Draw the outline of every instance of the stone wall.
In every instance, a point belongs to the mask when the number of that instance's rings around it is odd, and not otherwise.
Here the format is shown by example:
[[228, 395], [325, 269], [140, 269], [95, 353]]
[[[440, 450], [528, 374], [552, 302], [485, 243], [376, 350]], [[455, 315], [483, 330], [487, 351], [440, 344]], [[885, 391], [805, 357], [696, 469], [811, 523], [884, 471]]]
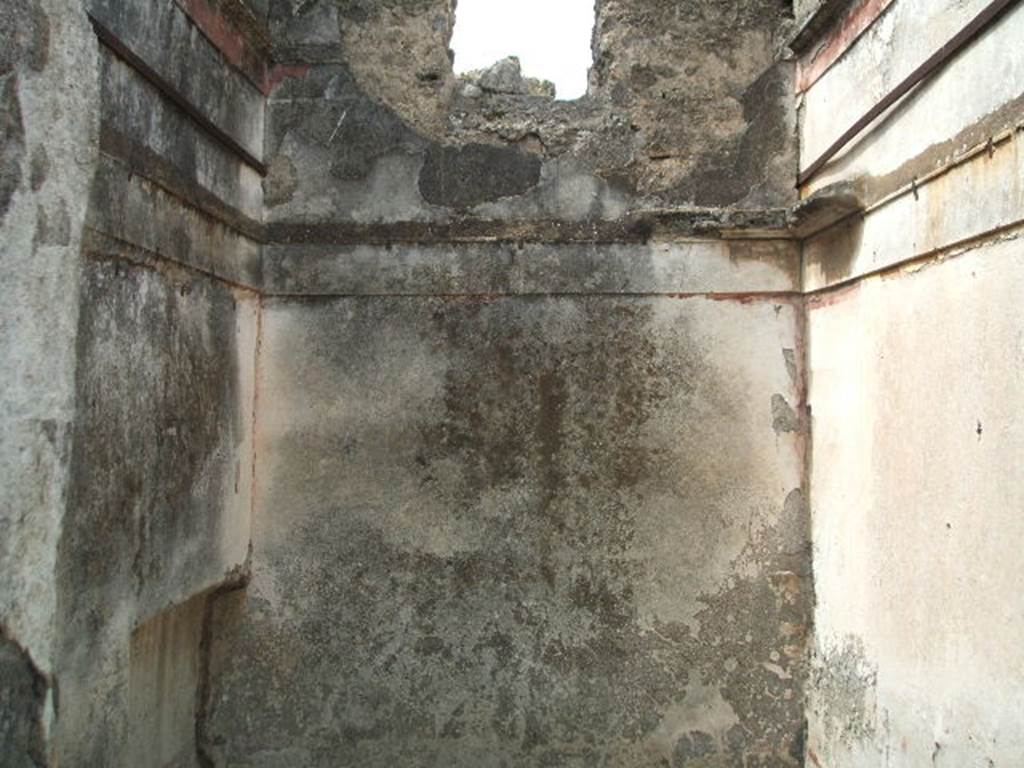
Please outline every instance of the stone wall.
[[574, 102], [554, 102], [512, 77], [497, 78], [486, 88], [454, 78], [448, 47], [455, 17], [451, 0], [386, 1], [326, 0], [300, 4], [272, 1], [269, 14], [280, 75], [269, 101], [267, 149], [271, 172], [267, 185], [268, 221], [435, 221], [468, 216], [491, 219], [615, 219], [632, 210], [668, 205], [782, 207], [794, 201], [795, 125], [791, 94], [792, 66], [781, 57], [791, 9], [781, 0], [678, 3], [659, 0], [603, 0], [598, 4], [589, 95]]

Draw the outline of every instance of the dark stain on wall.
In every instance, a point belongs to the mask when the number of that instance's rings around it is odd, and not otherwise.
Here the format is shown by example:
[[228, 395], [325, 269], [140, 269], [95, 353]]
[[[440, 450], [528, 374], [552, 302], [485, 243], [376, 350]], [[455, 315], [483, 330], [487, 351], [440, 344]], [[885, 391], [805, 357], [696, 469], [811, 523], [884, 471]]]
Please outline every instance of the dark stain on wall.
[[5, 636], [0, 633], [0, 764], [8, 768], [41, 768], [47, 764], [44, 739], [43, 714], [48, 686], [46, 681], [23, 650]]
[[40, 146], [34, 153], [32, 159], [30, 181], [32, 191], [37, 192], [40, 190], [48, 177], [50, 166], [49, 157], [45, 147]]
[[45, 245], [67, 246], [70, 242], [71, 232], [71, 225], [70, 216], [67, 210], [66, 204], [62, 199], [52, 206], [50, 214], [43, 205], [37, 206], [36, 230], [34, 234], [33, 243], [34, 247]]
[[[426, 144], [392, 109], [368, 97], [357, 85], [347, 64], [333, 63], [314, 68], [303, 77], [285, 79], [277, 89], [268, 108], [268, 153], [274, 157], [287, 157], [286, 148], [309, 147], [324, 151], [328, 157], [329, 177], [336, 181], [359, 181], [367, 178], [380, 158], [392, 153], [415, 151]], [[273, 173], [266, 183], [268, 205], [273, 206], [278, 197], [287, 202], [292, 196], [277, 191], [277, 180]]]
[[50, 30], [49, 21], [38, 0], [6, 0], [0, 10], [0, 76], [4, 76], [24, 65], [35, 72], [42, 71], [49, 59]]
[[772, 187], [766, 165], [789, 155], [792, 162], [780, 169], [782, 175], [796, 176], [796, 154], [787, 152], [794, 142], [794, 128], [787, 117], [790, 107], [792, 70], [789, 65], [779, 64], [769, 69], [744, 91], [740, 99], [747, 129], [740, 135], [714, 141], [707, 139], [709, 144], [698, 157], [695, 168], [684, 181], [674, 187], [672, 195], [684, 199], [699, 200], [706, 205], [773, 205], [784, 201]]
[[805, 246], [805, 270], [816, 270], [820, 275], [821, 286], [829, 286], [847, 279], [853, 274], [855, 257], [860, 251], [863, 238], [864, 216], [854, 215], [834, 225], [815, 237], [813, 246]]
[[8, 74], [0, 78], [0, 221], [5, 216], [15, 192], [20, 184], [22, 173], [22, 160], [24, 153], [24, 130], [18, 94], [18, 77], [14, 74]]
[[419, 189], [424, 199], [429, 203], [457, 209], [465, 209], [481, 203], [524, 194], [540, 181], [541, 162], [538, 157], [514, 148], [480, 144], [468, 144], [463, 146], [433, 146], [427, 151], [419, 179]]
[[774, 394], [771, 399], [772, 424], [776, 434], [781, 434], [785, 432], [798, 432], [800, 429], [800, 419], [796, 412], [782, 394]]
[[40, 72], [45, 66], [49, 57], [49, 21], [37, 0], [6, 0], [0, 10], [0, 221], [4, 217], [21, 180], [23, 156], [25, 151], [24, 128], [18, 91], [19, 75], [31, 71]]
[[[83, 262], [76, 382], [77, 413], [73, 443], [68, 508], [58, 549], [59, 671], [69, 729], [60, 735], [80, 764], [105, 764], [121, 755], [124, 711], [115, 694], [87, 695], [95, 687], [91, 676], [113, 676], [109, 654], [127, 639], [123, 623], [111, 629], [109, 623], [126, 610], [143, 614], [212, 584], [222, 575], [211, 570], [220, 559], [223, 510], [239, 468], [236, 448], [244, 432], [236, 350], [236, 302], [229, 288], [191, 273], [87, 255]], [[72, 731], [85, 722], [85, 732]]]
[[850, 635], [839, 646], [829, 649], [818, 649], [812, 668], [810, 684], [815, 692], [814, 705], [814, 718], [823, 728], [826, 743], [853, 744], [870, 743], [878, 728], [878, 714], [875, 709], [875, 690], [878, 674], [877, 665], [867, 656], [862, 640]]

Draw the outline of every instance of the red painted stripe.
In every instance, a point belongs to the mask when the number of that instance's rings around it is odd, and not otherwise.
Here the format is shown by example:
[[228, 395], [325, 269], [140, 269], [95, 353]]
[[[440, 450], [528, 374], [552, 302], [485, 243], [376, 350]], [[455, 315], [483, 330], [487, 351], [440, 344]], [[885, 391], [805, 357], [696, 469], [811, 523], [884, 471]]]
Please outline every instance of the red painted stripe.
[[860, 0], [846, 16], [840, 26], [799, 60], [796, 87], [798, 94], [808, 90], [856, 41], [879, 17], [891, 5], [894, 0]]
[[275, 66], [267, 72], [264, 85], [264, 94], [268, 95], [275, 89], [278, 84], [286, 78], [302, 78], [306, 76], [311, 68], [309, 64], [283, 64]]
[[265, 54], [253, 46], [249, 39], [233, 25], [231, 21], [208, 0], [177, 0], [179, 5], [203, 34], [218, 50], [226, 61], [242, 72], [265, 96], [268, 92], [267, 79], [268, 63]]

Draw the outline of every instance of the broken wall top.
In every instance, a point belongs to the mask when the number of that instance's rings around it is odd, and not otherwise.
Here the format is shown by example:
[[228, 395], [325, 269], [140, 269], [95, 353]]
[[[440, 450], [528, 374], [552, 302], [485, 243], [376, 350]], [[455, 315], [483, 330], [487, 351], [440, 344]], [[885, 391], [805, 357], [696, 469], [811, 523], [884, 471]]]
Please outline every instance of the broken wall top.
[[347, 222], [442, 221], [454, 218], [592, 220], [616, 219], [639, 209], [690, 207], [776, 208], [793, 203], [796, 164], [791, 65], [780, 53], [792, 20], [791, 4], [777, 0], [678, 3], [665, 0], [601, 0], [597, 3], [589, 93], [579, 100], [561, 102], [512, 73], [485, 83], [455, 77], [448, 47], [456, 17], [451, 0], [316, 0], [304, 3], [270, 0], [268, 21], [276, 67], [269, 96], [266, 156], [270, 171], [265, 183], [268, 222]]

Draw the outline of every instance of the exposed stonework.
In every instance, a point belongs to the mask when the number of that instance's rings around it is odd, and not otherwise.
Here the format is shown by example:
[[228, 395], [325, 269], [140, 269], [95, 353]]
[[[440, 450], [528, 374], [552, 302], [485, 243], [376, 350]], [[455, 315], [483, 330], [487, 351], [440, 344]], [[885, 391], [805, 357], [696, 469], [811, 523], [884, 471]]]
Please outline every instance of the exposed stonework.
[[[310, 68], [271, 93], [269, 155], [286, 157], [288, 193], [276, 192], [276, 177], [267, 181], [273, 219], [436, 219], [464, 212], [491, 218], [551, 216], [570, 218], [615, 218], [628, 209], [670, 204], [750, 207], [786, 205], [794, 200], [792, 182], [795, 152], [790, 65], [781, 59], [789, 13], [780, 0], [748, 0], [738, 3], [599, 2], [594, 42], [595, 61], [588, 96], [573, 102], [553, 102], [543, 88], [522, 83], [511, 60], [460, 81], [453, 74], [447, 48], [454, 16], [448, 0], [372, 3], [323, 0], [298, 6], [282, 1], [272, 4], [270, 19], [279, 58]], [[505, 174], [468, 174], [462, 153], [483, 144], [528, 152], [542, 172], [527, 185], [501, 182]], [[460, 180], [461, 194], [455, 198], [429, 194], [438, 173]], [[398, 191], [411, 183], [422, 195]]]
[[465, 73], [459, 76], [463, 83], [460, 90], [464, 96], [478, 96], [484, 93], [538, 96], [550, 99], [555, 98], [555, 88], [551, 82], [522, 77], [519, 59], [515, 57], [508, 57], [495, 63], [487, 69]]

